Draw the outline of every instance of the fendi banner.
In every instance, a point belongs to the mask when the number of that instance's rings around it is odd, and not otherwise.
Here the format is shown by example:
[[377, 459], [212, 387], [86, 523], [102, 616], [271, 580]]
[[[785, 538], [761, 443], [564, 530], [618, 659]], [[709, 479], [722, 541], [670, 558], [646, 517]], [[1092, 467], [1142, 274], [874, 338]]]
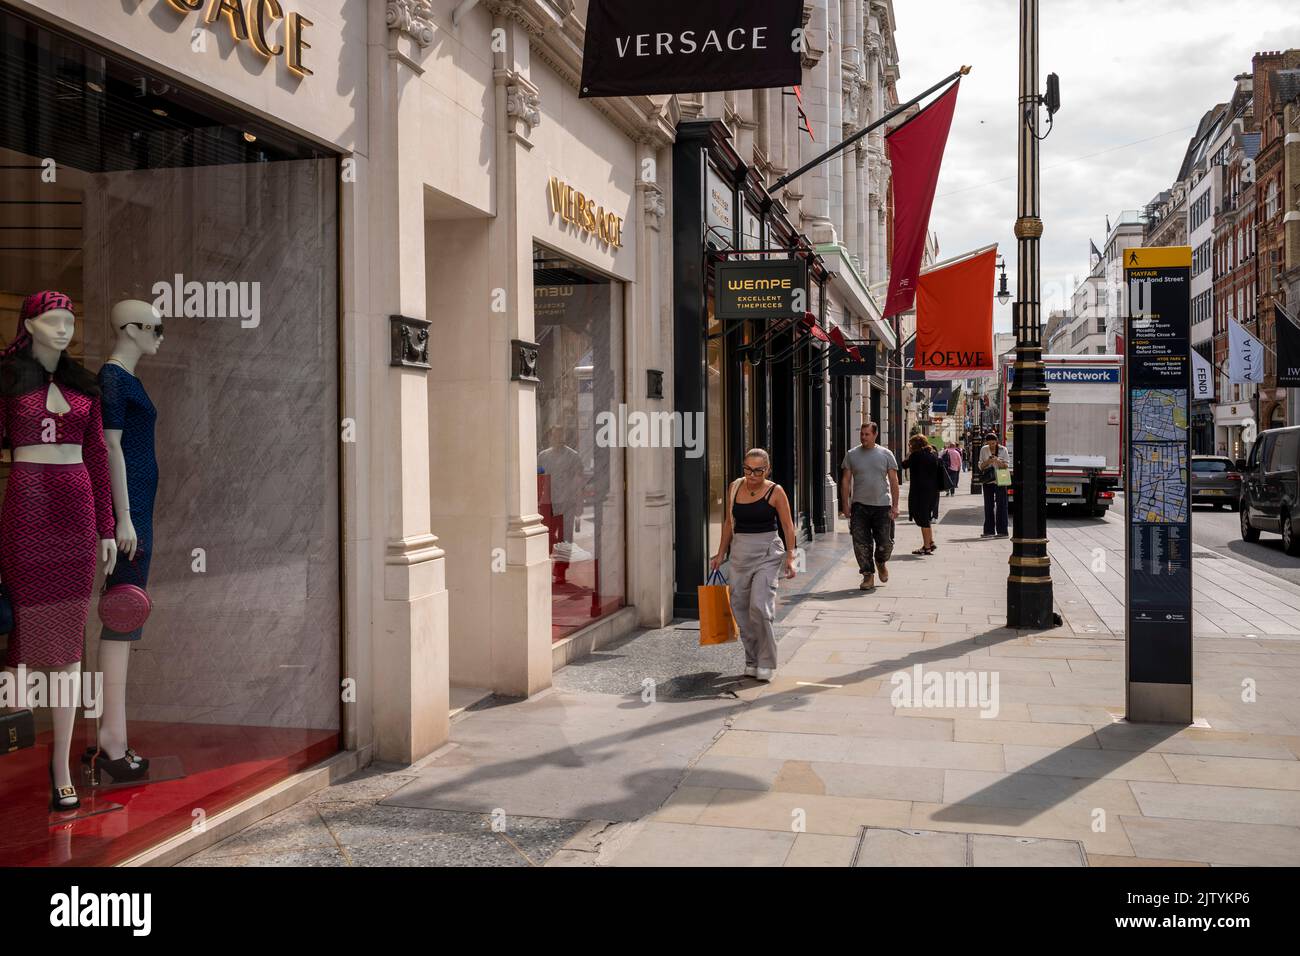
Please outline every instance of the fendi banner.
[[792, 86], [801, 84], [802, 0], [670, 0], [666, 4], [639, 0], [590, 0], [586, 29], [580, 97], [662, 94]]

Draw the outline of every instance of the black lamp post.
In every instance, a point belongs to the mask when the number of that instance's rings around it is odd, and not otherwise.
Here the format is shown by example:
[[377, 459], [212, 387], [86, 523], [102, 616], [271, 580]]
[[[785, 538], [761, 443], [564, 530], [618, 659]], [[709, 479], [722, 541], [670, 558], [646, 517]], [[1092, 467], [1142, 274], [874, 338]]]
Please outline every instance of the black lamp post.
[[1014, 433], [1012, 506], [1013, 552], [1009, 560], [1007, 626], [1011, 628], [1043, 629], [1053, 626], [1053, 591], [1047, 547], [1046, 519], [1045, 436], [1049, 396], [1042, 362], [1039, 241], [1043, 231], [1039, 202], [1040, 107], [1047, 106], [1050, 119], [1060, 105], [1055, 76], [1049, 77], [1047, 97], [1039, 95], [1038, 0], [1020, 0], [1019, 97], [1017, 107], [1018, 147], [1018, 185], [1016, 234], [1018, 258], [1016, 301], [1012, 311], [1016, 342], [1015, 373], [1008, 396]]
[[998, 289], [996, 295], [997, 301], [1001, 304], [1005, 305], [1011, 298], [1011, 294], [1008, 288], [1006, 270], [1005, 257], [999, 256], [997, 262], [998, 267], [1000, 271]]

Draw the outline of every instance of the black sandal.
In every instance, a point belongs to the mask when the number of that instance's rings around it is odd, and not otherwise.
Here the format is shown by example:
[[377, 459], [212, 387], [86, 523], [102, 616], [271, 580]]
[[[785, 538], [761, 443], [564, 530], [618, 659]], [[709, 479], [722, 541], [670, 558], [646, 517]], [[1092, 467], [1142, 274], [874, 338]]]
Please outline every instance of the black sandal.
[[[80, 808], [81, 802], [74, 786], [59, 787], [55, 785], [52, 763], [49, 767], [49, 776], [51, 788], [51, 812], [69, 812]], [[71, 803], [63, 803], [64, 800], [71, 800]]]
[[99, 772], [106, 771], [114, 783], [130, 782], [141, 779], [147, 775], [148, 767], [145, 763], [132, 760], [131, 751], [128, 749], [121, 758], [109, 759], [102, 750], [96, 750], [83, 756], [83, 762], [89, 766], [92, 782], [101, 783]]
[[923, 553], [927, 555], [933, 554], [937, 549], [937, 545], [932, 544], [932, 545], [922, 549]]
[[[150, 764], [148, 759], [140, 756], [129, 746], [125, 749], [124, 758], [132, 763], [141, 765], [146, 771]], [[91, 746], [86, 749], [81, 759], [83, 764], [91, 765], [95, 755], [99, 751], [99, 747]]]
[[911, 552], [914, 555], [919, 556], [923, 556], [930, 553], [928, 549], [923, 546], [923, 547], [916, 549]]

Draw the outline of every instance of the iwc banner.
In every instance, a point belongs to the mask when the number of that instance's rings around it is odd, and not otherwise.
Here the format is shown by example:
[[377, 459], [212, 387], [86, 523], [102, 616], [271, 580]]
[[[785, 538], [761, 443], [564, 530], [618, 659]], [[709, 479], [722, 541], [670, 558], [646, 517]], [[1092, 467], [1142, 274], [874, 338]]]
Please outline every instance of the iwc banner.
[[580, 97], [662, 94], [792, 86], [801, 83], [802, 4], [797, 0], [696, 0], [672, 3], [646, 3], [639, 0], [591, 0], [586, 27]]

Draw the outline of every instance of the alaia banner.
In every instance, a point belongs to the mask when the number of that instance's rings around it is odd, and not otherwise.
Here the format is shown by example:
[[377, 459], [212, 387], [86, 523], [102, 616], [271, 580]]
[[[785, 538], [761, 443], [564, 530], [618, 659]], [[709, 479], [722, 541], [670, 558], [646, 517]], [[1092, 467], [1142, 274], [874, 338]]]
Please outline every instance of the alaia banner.
[[802, 2], [795, 0], [674, 0], [659, 2], [638, 0], [590, 0], [586, 27], [580, 97], [664, 94], [792, 86], [801, 83]]

